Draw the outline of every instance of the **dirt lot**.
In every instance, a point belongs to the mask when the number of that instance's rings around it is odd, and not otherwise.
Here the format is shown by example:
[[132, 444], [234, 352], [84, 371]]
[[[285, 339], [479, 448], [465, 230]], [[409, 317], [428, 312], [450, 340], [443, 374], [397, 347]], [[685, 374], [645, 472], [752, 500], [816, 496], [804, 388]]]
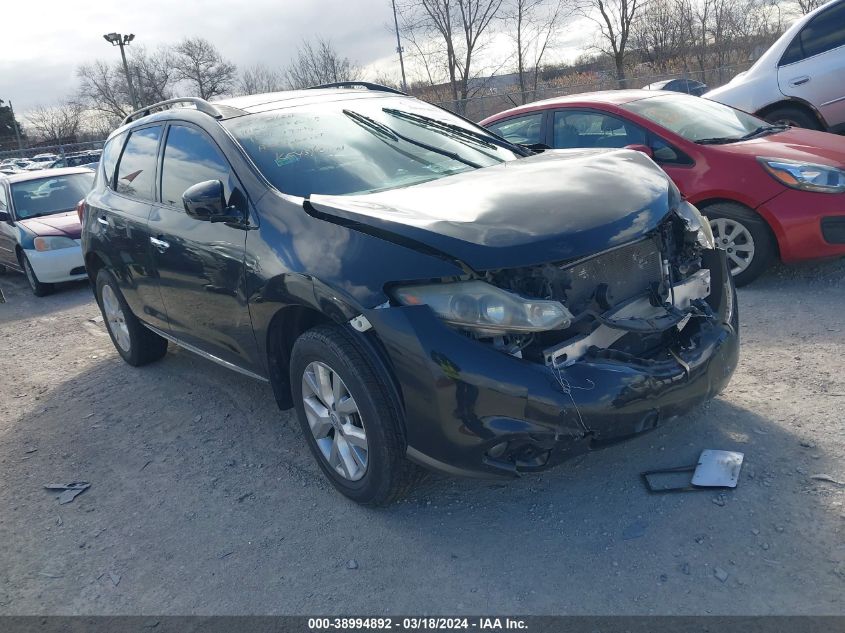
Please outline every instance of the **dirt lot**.
[[[45, 299], [33, 298], [19, 275], [0, 277], [7, 300], [0, 314], [0, 614], [35, 614], [517, 613], [524, 614], [845, 614], [845, 486], [812, 478], [821, 473], [845, 483], [845, 261], [777, 269], [740, 293], [743, 344], [740, 367], [725, 394], [678, 423], [547, 472], [506, 484], [431, 477], [409, 500], [384, 510], [363, 509], [345, 500], [323, 480], [292, 417], [277, 410], [268, 387], [174, 348], [162, 362], [137, 370], [120, 361], [101, 325], [90, 321], [99, 314], [86, 285], [72, 285]], [[702, 448], [736, 449], [747, 453], [739, 488], [722, 496], [710, 492], [649, 496], [638, 479], [641, 470], [693, 462]], [[91, 481], [91, 489], [63, 506], [43, 484], [76, 480]]]

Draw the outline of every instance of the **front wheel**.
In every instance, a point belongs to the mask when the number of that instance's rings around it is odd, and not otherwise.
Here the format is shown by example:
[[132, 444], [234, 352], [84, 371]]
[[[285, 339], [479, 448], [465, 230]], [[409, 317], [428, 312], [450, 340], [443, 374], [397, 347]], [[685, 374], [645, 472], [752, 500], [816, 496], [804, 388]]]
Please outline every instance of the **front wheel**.
[[141, 366], [162, 358], [166, 354], [168, 341], [145, 327], [131, 311], [123, 296], [113, 275], [105, 270], [100, 270], [96, 279], [97, 298], [108, 332], [117, 351], [128, 364], [135, 366]]
[[765, 116], [766, 121], [775, 124], [787, 125], [797, 127], [814, 130], [823, 130], [817, 119], [805, 111], [801, 109], [793, 107], [781, 107], [769, 113]]
[[21, 263], [29, 285], [33, 293], [37, 297], [43, 297], [51, 293], [53, 289], [52, 284], [44, 283], [39, 281], [26, 255], [21, 254]]
[[724, 202], [711, 205], [701, 211], [708, 217], [717, 248], [726, 251], [727, 259], [736, 286], [743, 286], [754, 280], [768, 268], [777, 253], [776, 243], [768, 225], [762, 218], [749, 209], [737, 203]]
[[400, 416], [397, 404], [365, 355], [347, 332], [336, 326], [321, 326], [305, 332], [296, 342], [291, 355], [290, 372], [293, 395], [298, 419], [310, 447], [322, 470], [337, 490], [354, 501], [367, 505], [385, 505], [403, 496], [419, 479], [421, 470], [404, 458], [405, 444], [401, 433]]

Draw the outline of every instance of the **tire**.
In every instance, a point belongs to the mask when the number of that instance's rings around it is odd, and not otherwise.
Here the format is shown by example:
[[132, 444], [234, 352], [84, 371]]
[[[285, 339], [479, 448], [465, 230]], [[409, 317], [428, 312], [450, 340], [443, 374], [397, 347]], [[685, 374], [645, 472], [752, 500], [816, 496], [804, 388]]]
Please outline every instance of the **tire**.
[[96, 281], [96, 296], [108, 332], [117, 351], [126, 362], [133, 366], [142, 366], [160, 359], [166, 354], [168, 341], [145, 327], [131, 311], [123, 296], [113, 275], [105, 270], [99, 270]]
[[708, 217], [717, 247], [727, 251], [728, 261], [736, 287], [746, 285], [755, 279], [768, 268], [777, 255], [777, 245], [769, 226], [759, 215], [741, 204], [729, 202], [723, 202], [708, 206], [701, 211]]
[[[326, 476], [337, 490], [352, 500], [364, 505], [379, 506], [387, 505], [405, 495], [421, 478], [423, 471], [405, 459], [405, 444], [401, 430], [399, 406], [363, 350], [354, 341], [351, 334], [336, 326], [319, 326], [302, 334], [294, 344], [290, 364], [291, 388], [298, 419], [312, 452]], [[320, 395], [321, 385], [329, 385], [324, 394]]]
[[822, 127], [817, 119], [812, 115], [803, 109], [795, 107], [784, 106], [776, 109], [770, 112], [764, 117], [766, 121], [775, 124], [785, 124], [797, 127], [814, 130], [822, 130]]
[[39, 281], [28, 259], [25, 254], [21, 253], [20, 258], [22, 267], [28, 283], [33, 293], [37, 297], [43, 297], [49, 294], [53, 291], [53, 284], [43, 283]]

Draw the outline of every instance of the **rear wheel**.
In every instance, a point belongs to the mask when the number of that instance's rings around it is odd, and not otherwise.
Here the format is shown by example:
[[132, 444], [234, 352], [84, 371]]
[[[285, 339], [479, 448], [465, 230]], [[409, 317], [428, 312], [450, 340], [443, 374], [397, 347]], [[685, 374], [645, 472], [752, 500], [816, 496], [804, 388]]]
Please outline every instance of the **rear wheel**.
[[766, 270], [776, 255], [776, 244], [770, 229], [765, 221], [751, 210], [737, 203], [726, 202], [714, 204], [705, 208], [703, 212], [709, 219], [717, 248], [725, 250], [732, 275], [737, 286], [747, 285]]
[[353, 341], [350, 334], [336, 326], [321, 326], [305, 332], [296, 342], [291, 355], [290, 371], [294, 402], [301, 427], [310, 447], [322, 470], [337, 490], [354, 501], [368, 505], [385, 505], [403, 496], [420, 478], [422, 471], [405, 459], [398, 406], [365, 355]]
[[122, 294], [113, 275], [104, 269], [97, 274], [97, 298], [109, 334], [117, 351], [126, 362], [134, 366], [141, 366], [162, 358], [167, 350], [167, 340], [146, 328], [131, 311]]
[[40, 282], [29, 261], [25, 254], [21, 254], [21, 263], [29, 285], [34, 295], [38, 297], [42, 297], [51, 293], [53, 289], [52, 284], [44, 283]]
[[817, 119], [806, 111], [799, 108], [786, 106], [780, 107], [770, 112], [765, 116], [765, 120], [774, 124], [781, 124], [808, 129], [817, 130], [821, 130], [822, 128]]

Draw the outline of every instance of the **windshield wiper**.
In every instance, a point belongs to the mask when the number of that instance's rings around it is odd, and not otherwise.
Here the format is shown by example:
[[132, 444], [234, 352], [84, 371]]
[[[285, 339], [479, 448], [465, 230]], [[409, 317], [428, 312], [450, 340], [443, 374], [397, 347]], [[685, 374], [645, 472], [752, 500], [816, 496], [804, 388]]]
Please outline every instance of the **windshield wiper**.
[[530, 149], [516, 145], [492, 135], [479, 132], [454, 124], [416, 113], [411, 113], [391, 108], [382, 108], [383, 112], [390, 115], [431, 129], [435, 129], [465, 139], [470, 140], [492, 149], [496, 147], [507, 149], [522, 156], [534, 154]]
[[386, 136], [394, 141], [401, 140], [446, 157], [476, 169], [481, 169], [481, 165], [465, 158], [456, 153], [410, 138], [375, 120], [362, 114], [344, 108], [343, 113], [357, 123], [369, 131], [380, 136]]
[[695, 141], [695, 143], [704, 145], [711, 144], [727, 144], [749, 140], [758, 136], [788, 129], [791, 126], [779, 124], [777, 125], [767, 125], [761, 126], [746, 134], [738, 137], [717, 137], [700, 139]]

